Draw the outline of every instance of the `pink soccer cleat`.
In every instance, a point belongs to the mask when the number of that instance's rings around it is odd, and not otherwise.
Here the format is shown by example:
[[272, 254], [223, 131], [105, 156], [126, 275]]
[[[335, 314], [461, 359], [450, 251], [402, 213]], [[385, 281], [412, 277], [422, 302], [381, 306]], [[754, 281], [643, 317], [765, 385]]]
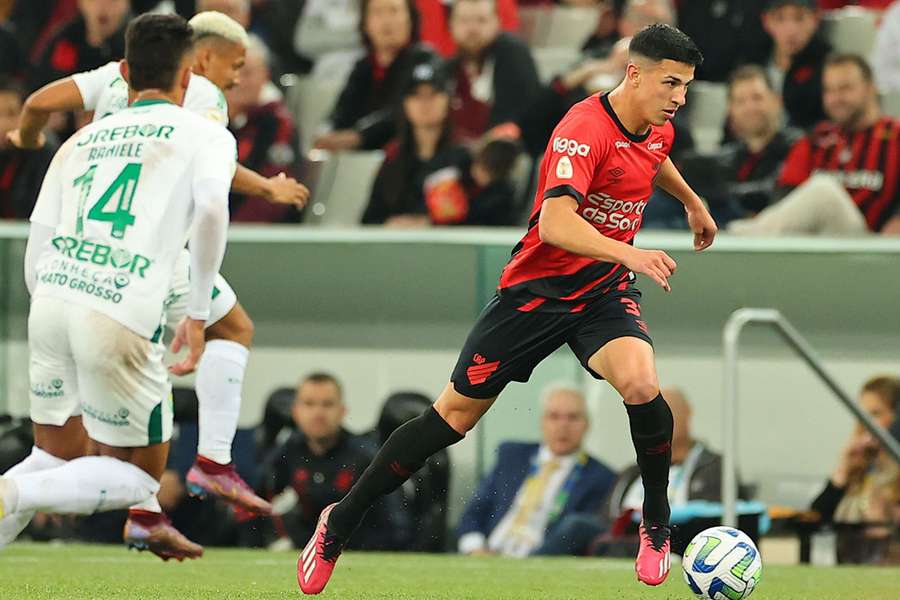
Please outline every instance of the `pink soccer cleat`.
[[189, 540], [175, 528], [164, 514], [137, 509], [130, 509], [128, 518], [125, 524], [123, 532], [124, 540], [128, 547], [140, 550], [148, 550], [165, 561], [174, 558], [180, 562], [186, 558], [193, 559], [202, 557], [204, 551], [203, 547]]
[[669, 527], [665, 525], [654, 524], [646, 525], [642, 522], [639, 529], [640, 537], [640, 545], [636, 561], [635, 567], [638, 580], [648, 585], [657, 586], [664, 582], [670, 570], [670, 539], [671, 531]]
[[327, 520], [332, 510], [338, 503], [333, 503], [325, 508], [320, 515], [315, 531], [298, 559], [297, 568], [297, 579], [302, 592], [306, 594], [319, 594], [328, 583], [344, 545], [338, 540], [336, 535], [327, 531]]
[[222, 465], [198, 455], [187, 475], [186, 480], [188, 491], [191, 496], [204, 497], [208, 494], [218, 496], [244, 510], [258, 515], [267, 516], [271, 514], [272, 510], [271, 504], [257, 495], [235, 470], [233, 463]]

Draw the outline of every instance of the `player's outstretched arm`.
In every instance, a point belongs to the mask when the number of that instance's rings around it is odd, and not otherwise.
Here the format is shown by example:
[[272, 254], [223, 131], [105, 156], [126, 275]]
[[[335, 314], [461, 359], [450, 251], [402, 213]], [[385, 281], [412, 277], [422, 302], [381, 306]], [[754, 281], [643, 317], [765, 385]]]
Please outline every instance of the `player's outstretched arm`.
[[717, 233], [717, 226], [701, 199], [689, 186], [668, 156], [661, 166], [655, 181], [656, 185], [676, 198], [684, 204], [688, 219], [689, 226], [694, 234], [694, 247], [696, 251], [701, 251], [711, 246]]
[[74, 110], [80, 110], [84, 108], [84, 102], [78, 87], [70, 76], [50, 83], [31, 94], [27, 99], [20, 116], [19, 127], [7, 134], [10, 142], [18, 148], [27, 149], [36, 149], [42, 147], [45, 141], [42, 131], [53, 113]]
[[565, 196], [548, 198], [543, 202], [538, 226], [540, 236], [542, 241], [572, 253], [602, 261], [622, 264], [634, 272], [649, 276], [666, 291], [671, 291], [668, 279], [675, 271], [677, 265], [674, 260], [663, 251], [638, 249], [628, 244], [604, 236], [577, 214], [578, 202], [571, 196]]
[[302, 184], [292, 177], [288, 177], [283, 173], [273, 177], [267, 178], [246, 167], [238, 164], [232, 184], [232, 188], [235, 192], [265, 198], [271, 202], [278, 204], [291, 204], [303, 209], [309, 198], [309, 190]]

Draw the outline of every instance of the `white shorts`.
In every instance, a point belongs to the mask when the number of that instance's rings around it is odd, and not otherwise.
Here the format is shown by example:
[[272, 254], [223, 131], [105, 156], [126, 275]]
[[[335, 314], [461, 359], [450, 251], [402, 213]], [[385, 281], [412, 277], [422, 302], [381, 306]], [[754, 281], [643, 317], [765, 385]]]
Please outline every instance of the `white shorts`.
[[[185, 248], [179, 255], [174, 268], [172, 283], [164, 305], [166, 326], [173, 330], [186, 315], [190, 285], [189, 279], [190, 261], [190, 253]], [[215, 278], [210, 310], [210, 316], [207, 322], [207, 327], [216, 323], [226, 316], [234, 307], [237, 303], [236, 294], [221, 274], [217, 274]]]
[[61, 426], [71, 417], [81, 413], [84, 426], [90, 438], [103, 444], [116, 447], [143, 447], [168, 441], [172, 432], [172, 411], [171, 386], [163, 359], [164, 347], [140, 336], [113, 319], [91, 309], [53, 297], [39, 296], [32, 300], [28, 323], [29, 365], [31, 418], [37, 424]]

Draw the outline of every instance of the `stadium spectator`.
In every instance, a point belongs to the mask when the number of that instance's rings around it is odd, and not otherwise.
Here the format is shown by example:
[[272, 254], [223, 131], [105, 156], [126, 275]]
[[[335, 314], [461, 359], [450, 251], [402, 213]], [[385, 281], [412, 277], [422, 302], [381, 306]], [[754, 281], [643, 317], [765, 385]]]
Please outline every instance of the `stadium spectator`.
[[[421, 17], [422, 31], [422, 41], [433, 47], [441, 56], [448, 57], [452, 56], [457, 52], [456, 44], [451, 33], [449, 23], [449, 14], [454, 0], [415, 0]], [[496, 9], [501, 29], [504, 31], [515, 32], [519, 30], [518, 0], [495, 0]]]
[[766, 0], [692, 0], [678, 2], [678, 26], [694, 40], [704, 55], [704, 63], [697, 68], [695, 75], [698, 80], [725, 82], [734, 68], [747, 56], [757, 56], [764, 52], [768, 39], [762, 28], [761, 13]]
[[27, 219], [32, 211], [45, 173], [56, 150], [57, 145], [54, 140], [49, 140], [42, 148], [35, 150], [21, 150], [11, 144], [7, 134], [16, 129], [24, 97], [24, 92], [20, 85], [7, 78], [0, 76], [0, 219]]
[[359, 25], [360, 21], [360, 4], [358, 0], [304, 0], [300, 2], [299, 13], [293, 33], [293, 48], [296, 53], [312, 63], [329, 53], [357, 50], [361, 45]]
[[[292, 116], [284, 101], [283, 95], [271, 80], [268, 49], [259, 37], [251, 36], [239, 84], [225, 93], [229, 110], [230, 127], [238, 142], [238, 159], [241, 164], [266, 177], [278, 176], [281, 172], [294, 177], [299, 143], [297, 130]], [[293, 205], [275, 204], [264, 198], [232, 193], [230, 200], [231, 221], [256, 222], [299, 222], [299, 213]]]
[[762, 15], [763, 28], [771, 40], [757, 51], [751, 49], [747, 60], [765, 67], [775, 89], [781, 93], [790, 124], [807, 129], [825, 117], [822, 102], [822, 66], [831, 48], [821, 33], [819, 14], [814, 0], [768, 0]]
[[884, 13], [877, 33], [872, 56], [872, 65], [878, 89], [883, 94], [900, 91], [900, 54], [897, 50], [900, 45], [900, 2], [894, 2]]
[[[276, 510], [280, 507], [283, 514], [281, 524], [295, 546], [302, 547], [314, 529], [320, 510], [342, 498], [371, 461], [373, 450], [368, 442], [346, 430], [342, 424], [347, 411], [340, 382], [328, 373], [314, 373], [307, 376], [298, 386], [292, 414], [298, 430], [268, 458], [263, 468], [265, 491], [279, 496], [275, 499]], [[408, 516], [402, 507], [399, 495], [394, 494], [387, 497], [368, 513], [351, 547], [362, 549], [396, 550], [404, 548], [410, 537]], [[284, 514], [285, 506], [294, 506]]]
[[885, 234], [900, 234], [900, 151], [900, 122], [881, 113], [871, 68], [861, 56], [842, 54], [829, 57], [823, 74], [825, 107], [830, 120], [820, 124], [791, 148], [778, 179], [779, 192], [787, 195], [752, 219], [733, 221], [728, 228], [735, 233], [771, 235], [791, 233], [861, 235], [869, 231]]
[[249, 30], [251, 19], [251, 4], [250, 0], [197, 0], [196, 5], [195, 14], [210, 11], [220, 12], [230, 17], [242, 26], [245, 30]]
[[[865, 563], [882, 562], [890, 548], [892, 531], [900, 526], [900, 467], [861, 423], [857, 423], [823, 491], [812, 503], [812, 509], [819, 514], [823, 522], [835, 524], [837, 531], [837, 560], [842, 563]], [[900, 410], [900, 379], [893, 376], [880, 376], [869, 380], [862, 388], [859, 398], [860, 405], [878, 425], [886, 429], [894, 423]]]
[[414, 0], [362, 0], [360, 30], [367, 53], [355, 65], [336, 103], [327, 124], [329, 132], [319, 136], [313, 144], [318, 148], [329, 150], [376, 149], [383, 147], [394, 135], [396, 108], [411, 66], [429, 52], [415, 43], [419, 40], [419, 20]]
[[24, 66], [23, 54], [16, 36], [14, 26], [11, 22], [7, 20], [5, 15], [0, 15], [0, 77], [9, 77], [18, 76], [21, 72]]
[[455, 224], [486, 225], [510, 224], [513, 219], [514, 194], [507, 181], [518, 151], [514, 149], [511, 158], [501, 142], [486, 146], [479, 154], [481, 160], [473, 166], [468, 149], [454, 143], [449, 115], [449, 99], [447, 74], [435, 60], [418, 64], [413, 70], [402, 103], [402, 122], [398, 138], [387, 146], [385, 160], [374, 181], [369, 201], [362, 219], [363, 224], [382, 224], [393, 227], [418, 227]]
[[491, 128], [506, 123], [515, 122], [535, 98], [540, 88], [536, 67], [528, 47], [515, 36], [501, 32], [494, 0], [455, 0], [451, 15], [451, 31], [458, 48], [457, 56], [450, 61], [449, 69], [454, 81], [452, 108], [452, 118], [456, 139], [466, 142], [477, 140]]
[[581, 446], [589, 425], [586, 401], [582, 393], [571, 387], [553, 387], [543, 395], [542, 443], [505, 442], [498, 448], [496, 466], [482, 481], [467, 506], [458, 527], [458, 549], [460, 553], [477, 555], [496, 554], [515, 556], [549, 553], [547, 549], [565, 544], [565, 539], [584, 517], [596, 513], [603, 499], [610, 491], [615, 475], [609, 468], [587, 454]]
[[791, 147], [801, 135], [799, 131], [789, 128], [782, 128], [783, 110], [780, 97], [775, 93], [764, 70], [755, 64], [737, 68], [730, 78], [728, 94], [728, 127], [734, 137], [714, 156], [685, 157], [681, 164], [685, 177], [702, 197], [706, 198], [720, 227], [735, 219], [751, 217], [777, 201], [776, 184], [779, 173]]
[[51, 38], [34, 68], [29, 72], [29, 87], [33, 90], [45, 84], [73, 73], [97, 68], [113, 60], [120, 60], [124, 54], [124, 32], [130, 9], [130, 0], [78, 0], [79, 15]]

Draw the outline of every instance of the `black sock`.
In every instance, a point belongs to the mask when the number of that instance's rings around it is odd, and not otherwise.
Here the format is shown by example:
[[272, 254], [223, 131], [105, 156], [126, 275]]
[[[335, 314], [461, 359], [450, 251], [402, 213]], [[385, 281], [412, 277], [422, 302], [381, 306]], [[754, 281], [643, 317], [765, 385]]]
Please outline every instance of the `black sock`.
[[660, 393], [655, 399], [648, 403], [640, 405], [626, 405], [630, 423], [631, 432], [644, 489], [643, 517], [646, 522], [667, 525], [669, 521], [670, 511], [667, 494], [669, 469], [671, 462], [671, 444], [673, 432], [673, 418], [671, 410]]
[[331, 512], [328, 522], [328, 529], [346, 541], [360, 523], [368, 510], [377, 499], [392, 492], [399, 487], [413, 474], [420, 469], [431, 455], [461, 440], [464, 436], [456, 431], [430, 406], [423, 414], [407, 422], [394, 431], [376, 455], [371, 463], [349, 492]]

